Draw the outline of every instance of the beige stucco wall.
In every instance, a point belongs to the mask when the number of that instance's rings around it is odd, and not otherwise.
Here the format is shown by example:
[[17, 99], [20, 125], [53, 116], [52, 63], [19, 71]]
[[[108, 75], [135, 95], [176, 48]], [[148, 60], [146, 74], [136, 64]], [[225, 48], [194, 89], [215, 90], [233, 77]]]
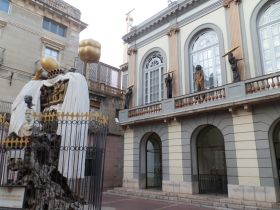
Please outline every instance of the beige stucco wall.
[[[207, 24], [213, 24], [220, 28], [221, 32], [222, 30], [224, 41], [223, 39], [225, 51], [227, 51], [229, 47], [228, 46], [228, 39], [226, 23], [225, 9], [222, 6], [221, 8], [198, 19], [180, 28], [180, 35], [181, 41], [180, 39], [181, 47], [181, 64], [180, 64], [182, 72], [182, 84], [186, 84], [185, 83], [186, 74], [189, 74], [189, 68], [185, 63], [185, 56], [186, 54], [184, 50], [185, 50], [185, 44], [191, 33], [197, 28], [202, 25]], [[226, 63], [227, 82], [231, 82], [231, 73], [230, 66]], [[184, 85], [183, 86], [183, 94], [186, 94], [187, 92]], [[220, 52], [221, 57], [224, 53], [225, 52]], [[222, 71], [224, 71], [223, 67], [222, 66]]]
[[[15, 97], [25, 83], [29, 80], [35, 69], [35, 62], [43, 56], [45, 46], [41, 39], [43, 37], [53, 41], [62, 45], [64, 49], [60, 50], [60, 60], [61, 66], [69, 68], [74, 66], [74, 60], [78, 53], [79, 35], [79, 30], [73, 26], [73, 28], [65, 18], [58, 18], [47, 11], [30, 5], [26, 5], [21, 1], [15, 1], [15, 3], [10, 3], [9, 13], [0, 12], [0, 19], [7, 24], [1, 29], [0, 43], [0, 47], [5, 48], [4, 60], [3, 65], [9, 68], [9, 70], [1, 71], [1, 77], [8, 77], [13, 71], [22, 72], [24, 75], [26, 72], [29, 77], [21, 78], [21, 73], [16, 73], [15, 72], [11, 87], [8, 80], [1, 82], [0, 87], [0, 93], [3, 98], [10, 96]], [[42, 28], [43, 16], [53, 17], [57, 22], [64, 23], [67, 27], [67, 32], [66, 37], [61, 37]]]
[[[138, 49], [137, 54], [136, 62], [136, 66], [137, 78], [136, 77], [137, 85], [137, 105], [139, 105], [141, 104], [140, 99], [141, 95], [140, 94], [140, 88], [142, 88], [140, 78], [140, 74], [142, 74], [142, 67], [141, 65], [143, 61], [144, 58], [145, 59], [144, 55], [145, 56], [149, 55], [145, 53], [147, 53], [151, 50], [155, 48], [159, 48], [163, 51], [164, 51], [166, 58], [167, 61], [166, 66], [167, 68], [169, 65], [169, 54], [168, 49], [169, 51], [168, 40], [168, 36], [166, 35]], [[165, 71], [167, 70], [166, 68]]]
[[[253, 43], [251, 27], [251, 17], [254, 10], [261, 0], [244, 0], [242, 1], [244, 20], [245, 32], [247, 41], [246, 44], [247, 44], [248, 54], [249, 64], [251, 77], [255, 77], [256, 76], [254, 59], [260, 59], [258, 58], [254, 58], [254, 52], [253, 54], [254, 46], [257, 43]], [[244, 48], [246, 47], [245, 45]]]

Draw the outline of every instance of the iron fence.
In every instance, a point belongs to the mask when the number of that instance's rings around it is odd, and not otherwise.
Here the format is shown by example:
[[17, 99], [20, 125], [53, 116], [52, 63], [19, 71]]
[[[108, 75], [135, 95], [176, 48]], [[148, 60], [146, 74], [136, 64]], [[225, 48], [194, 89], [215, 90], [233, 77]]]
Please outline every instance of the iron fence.
[[203, 194], [204, 193], [223, 194], [227, 194], [227, 177], [226, 175], [200, 174], [199, 175], [199, 193]]
[[[101, 210], [103, 176], [107, 129], [107, 124], [106, 119], [96, 115], [84, 114], [86, 115], [70, 114], [65, 114], [59, 115], [55, 113], [34, 115], [34, 119], [32, 129], [32, 135], [21, 137], [14, 133], [8, 134], [8, 129], [9, 125], [4, 115], [0, 117], [0, 189], [23, 189], [24, 194], [22, 202], [22, 206], [19, 206], [15, 209], [36, 210]], [[2, 207], [0, 203], [0, 208], [6, 209], [7, 206]], [[11, 205], [7, 201], [5, 205]]]

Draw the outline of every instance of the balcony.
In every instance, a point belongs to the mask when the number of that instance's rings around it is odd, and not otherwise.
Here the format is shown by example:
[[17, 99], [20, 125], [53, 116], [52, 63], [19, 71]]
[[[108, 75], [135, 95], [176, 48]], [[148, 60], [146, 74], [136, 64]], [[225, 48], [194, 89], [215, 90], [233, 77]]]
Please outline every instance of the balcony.
[[88, 80], [88, 84], [89, 92], [92, 92], [98, 94], [102, 94], [108, 96], [123, 98], [123, 91], [121, 89], [114, 87], [111, 86], [101, 82], [92, 80]]
[[275, 100], [279, 100], [280, 94], [280, 72], [271, 74], [239, 82], [229, 84], [200, 92], [163, 100], [155, 103], [124, 110], [122, 110], [119, 114], [120, 125], [127, 125], [141, 123], [151, 121], [166, 120], [169, 118], [180, 117], [193, 114], [225, 109], [230, 110], [243, 105], [247, 109], [250, 105], [267, 102]]

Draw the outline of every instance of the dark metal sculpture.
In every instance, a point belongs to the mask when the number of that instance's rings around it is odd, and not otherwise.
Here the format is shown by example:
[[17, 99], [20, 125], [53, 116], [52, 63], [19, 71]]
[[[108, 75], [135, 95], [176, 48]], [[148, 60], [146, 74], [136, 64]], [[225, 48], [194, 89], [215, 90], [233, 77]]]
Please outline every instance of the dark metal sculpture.
[[128, 109], [129, 108], [129, 104], [132, 97], [132, 87], [129, 87], [127, 93], [125, 95], [125, 102], [124, 109]]
[[237, 64], [238, 60], [239, 61], [243, 59], [236, 59], [232, 52], [231, 51], [228, 55], [228, 60], [230, 64], [233, 75], [233, 82], [239, 82], [241, 80], [240, 77], [240, 76]]
[[166, 78], [165, 77], [165, 82], [167, 90], [167, 98], [172, 98], [172, 86], [173, 76], [174, 75], [170, 76], [169, 72]]

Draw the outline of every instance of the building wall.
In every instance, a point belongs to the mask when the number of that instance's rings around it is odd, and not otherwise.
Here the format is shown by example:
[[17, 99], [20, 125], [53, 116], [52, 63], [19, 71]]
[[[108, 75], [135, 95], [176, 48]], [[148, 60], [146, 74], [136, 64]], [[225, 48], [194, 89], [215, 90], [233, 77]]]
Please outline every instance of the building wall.
[[[5, 48], [3, 64], [0, 70], [0, 74], [3, 81], [0, 86], [0, 93], [3, 98], [8, 98], [15, 97], [23, 86], [26, 83], [30, 80], [35, 71], [35, 62], [39, 60], [44, 54], [44, 48], [47, 46], [60, 51], [59, 63], [64, 67], [69, 68], [74, 66], [74, 60], [78, 53], [79, 34], [83, 27], [76, 24], [73, 24], [71, 20], [54, 14], [54, 12], [45, 7], [43, 8], [29, 1], [11, 1], [9, 12], [7, 13], [0, 11], [0, 20], [6, 25], [2, 27], [1, 26], [0, 47]], [[67, 26], [67, 32], [65, 37], [57, 35], [42, 28], [43, 18], [44, 16], [64, 25]], [[12, 72], [14, 72], [12, 84], [10, 85], [8, 80], [2, 78], [7, 78], [9, 78]]]
[[113, 135], [109, 134], [106, 139], [106, 147], [104, 171], [104, 185], [103, 183], [104, 190], [115, 187], [121, 187], [122, 185], [123, 171], [123, 149], [124, 151], [123, 137]]
[[[248, 200], [259, 202], [276, 202], [280, 200], [279, 177], [272, 136], [273, 130], [280, 119], [280, 111], [279, 100], [266, 104], [260, 101], [252, 106], [243, 103], [253, 98], [246, 93], [239, 104], [237, 100], [227, 107], [222, 107], [220, 112], [211, 110], [210, 101], [207, 108], [205, 104], [201, 104], [197, 97], [204, 97], [204, 93], [191, 95], [188, 99], [192, 98], [196, 106], [193, 111], [202, 111], [203, 114], [192, 114], [192, 104], [183, 112], [184, 116], [178, 116], [164, 107], [165, 102], [159, 102], [161, 114], [167, 114], [166, 118], [151, 115], [148, 123], [144, 121], [153, 105], [148, 105], [140, 108], [132, 107], [127, 113], [136, 113], [136, 115], [129, 116], [122, 123], [127, 126], [124, 138], [124, 186], [132, 188], [145, 188], [145, 160], [142, 155], [145, 150], [143, 143], [151, 133], [155, 133], [160, 137], [162, 144], [162, 191], [166, 192], [195, 194], [199, 192], [197, 161], [197, 146], [196, 141], [202, 129], [210, 125], [216, 127], [222, 134], [224, 141], [229, 198]], [[131, 70], [128, 77], [138, 77], [136, 81], [137, 91], [136, 97], [137, 105], [141, 105], [142, 101], [141, 82], [142, 68], [141, 63], [152, 50], [160, 49], [166, 57], [167, 71], [173, 55], [169, 53], [170, 44], [167, 32], [172, 27], [178, 29], [175, 34], [178, 41], [178, 54], [179, 70], [176, 76], [180, 78], [179, 93], [182, 95], [190, 93], [189, 50], [190, 43], [197, 33], [208, 28], [215, 30], [218, 34], [221, 56], [239, 42], [239, 49], [234, 52], [244, 57], [236, 57], [243, 60], [239, 66], [243, 68], [242, 79], [248, 79], [263, 75], [264, 70], [262, 65], [257, 27], [257, 19], [259, 14], [268, 3], [280, 2], [276, 0], [268, 0], [216, 1], [199, 1], [183, 14], [178, 12], [172, 17], [163, 15], [159, 17], [165, 20], [160, 26], [149, 25], [149, 21], [153, 21], [153, 16], [138, 27], [144, 29], [134, 38], [128, 38], [130, 46], [137, 49], [136, 58], [135, 74], [131, 75]], [[223, 80], [223, 84], [228, 84], [233, 82], [232, 70], [227, 58], [221, 58], [221, 68]], [[268, 84], [272, 77], [267, 77], [265, 84], [261, 79], [263, 90], [265, 85], [271, 90], [277, 86]], [[156, 29], [150, 29], [145, 32], [145, 24]], [[177, 98], [167, 101], [173, 106]], [[256, 84], [259, 88], [260, 82], [256, 80]], [[278, 84], [279, 77], [275, 76]], [[158, 24], [155, 19], [154, 25]]]

